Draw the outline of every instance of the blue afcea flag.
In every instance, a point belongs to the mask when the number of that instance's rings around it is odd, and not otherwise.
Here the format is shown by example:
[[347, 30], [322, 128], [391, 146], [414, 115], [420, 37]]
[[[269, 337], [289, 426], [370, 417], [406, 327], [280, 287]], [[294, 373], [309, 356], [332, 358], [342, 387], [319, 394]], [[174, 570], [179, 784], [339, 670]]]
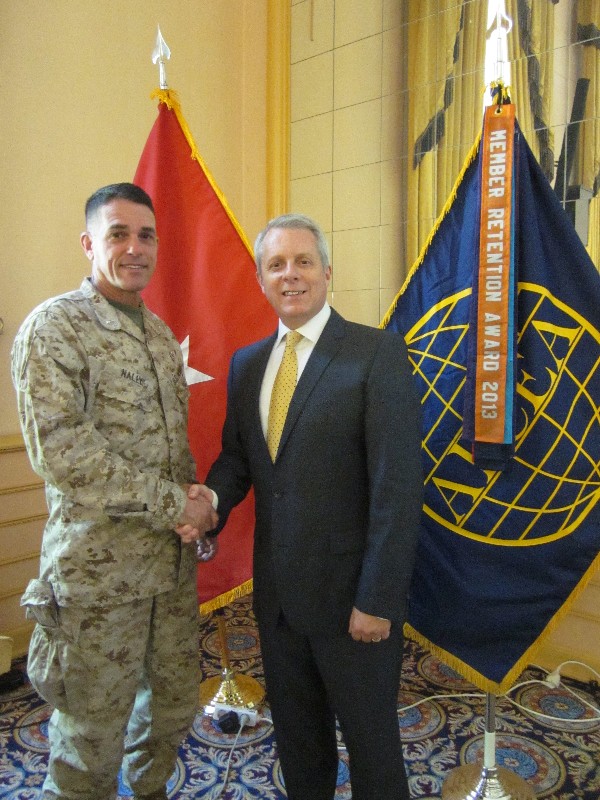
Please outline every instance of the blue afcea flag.
[[[420, 547], [411, 588], [407, 632], [484, 691], [502, 694], [513, 682], [539, 645], [581, 591], [600, 560], [600, 277], [516, 124], [514, 130], [511, 248], [516, 275], [515, 288], [509, 295], [515, 322], [513, 441], [508, 462], [497, 470], [474, 465], [472, 436], [465, 436], [464, 425], [468, 363], [472, 355], [474, 284], [482, 291], [480, 260], [482, 197], [490, 189], [482, 178], [482, 144], [477, 142], [422, 253], [382, 324], [405, 335], [423, 405], [425, 496]], [[481, 383], [482, 407], [493, 410], [498, 399], [493, 371]]]

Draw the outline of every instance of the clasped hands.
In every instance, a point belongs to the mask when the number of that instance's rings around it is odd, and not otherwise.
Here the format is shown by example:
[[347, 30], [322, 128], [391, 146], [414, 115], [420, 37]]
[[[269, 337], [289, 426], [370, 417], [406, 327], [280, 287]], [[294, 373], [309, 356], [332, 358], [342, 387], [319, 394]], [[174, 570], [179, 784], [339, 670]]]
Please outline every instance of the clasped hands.
[[216, 537], [207, 538], [205, 534], [215, 528], [218, 523], [218, 516], [212, 504], [213, 500], [213, 492], [203, 484], [187, 484], [182, 487], [187, 494], [187, 499], [183, 514], [179, 522], [174, 529], [184, 543], [197, 542], [197, 556], [200, 561], [208, 561], [216, 555], [218, 548]]

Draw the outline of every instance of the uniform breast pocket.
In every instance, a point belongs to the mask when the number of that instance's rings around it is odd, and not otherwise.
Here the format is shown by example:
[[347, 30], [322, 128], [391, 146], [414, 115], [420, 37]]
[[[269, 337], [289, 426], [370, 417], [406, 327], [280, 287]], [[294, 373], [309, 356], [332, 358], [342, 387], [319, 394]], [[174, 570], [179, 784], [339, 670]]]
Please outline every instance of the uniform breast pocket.
[[156, 403], [157, 392], [156, 379], [152, 373], [127, 364], [116, 365], [104, 363], [90, 374], [90, 394], [93, 401], [90, 405], [90, 412], [94, 417], [99, 428], [107, 428], [110, 432], [120, 435], [139, 435], [140, 428]]

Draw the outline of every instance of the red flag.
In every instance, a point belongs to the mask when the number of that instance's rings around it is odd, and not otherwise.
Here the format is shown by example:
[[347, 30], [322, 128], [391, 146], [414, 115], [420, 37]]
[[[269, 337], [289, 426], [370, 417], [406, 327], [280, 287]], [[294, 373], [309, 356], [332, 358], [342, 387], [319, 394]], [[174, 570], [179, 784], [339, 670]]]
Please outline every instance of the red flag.
[[[146, 305], [170, 326], [182, 347], [190, 391], [189, 436], [199, 478], [201, 482], [220, 450], [220, 437], [225, 416], [227, 375], [230, 358], [236, 349], [271, 333], [276, 328], [276, 319], [257, 282], [251, 248], [199, 154], [183, 117], [175, 92], [158, 89], [153, 95], [159, 99], [158, 117], [151, 131], [133, 181], [148, 192], [155, 206], [159, 239], [158, 263], [152, 280], [143, 294]], [[217, 608], [252, 590], [252, 545], [254, 522], [253, 497], [248, 497], [232, 514], [219, 539], [219, 553], [213, 561], [198, 566], [198, 593], [203, 612]]]

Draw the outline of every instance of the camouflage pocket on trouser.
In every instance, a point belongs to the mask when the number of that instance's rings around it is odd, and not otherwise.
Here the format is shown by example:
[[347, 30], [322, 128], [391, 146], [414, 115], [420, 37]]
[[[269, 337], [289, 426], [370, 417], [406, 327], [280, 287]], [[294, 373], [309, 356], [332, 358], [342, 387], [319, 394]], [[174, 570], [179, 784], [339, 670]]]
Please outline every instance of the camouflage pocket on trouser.
[[24, 594], [21, 599], [21, 605], [25, 607], [27, 618], [35, 620], [36, 624], [30, 641], [27, 664], [27, 671], [30, 682], [41, 697], [47, 702], [60, 710], [66, 710], [66, 697], [61, 660], [66, 644], [58, 623], [58, 608], [51, 585], [45, 581], [35, 579], [30, 581]]

